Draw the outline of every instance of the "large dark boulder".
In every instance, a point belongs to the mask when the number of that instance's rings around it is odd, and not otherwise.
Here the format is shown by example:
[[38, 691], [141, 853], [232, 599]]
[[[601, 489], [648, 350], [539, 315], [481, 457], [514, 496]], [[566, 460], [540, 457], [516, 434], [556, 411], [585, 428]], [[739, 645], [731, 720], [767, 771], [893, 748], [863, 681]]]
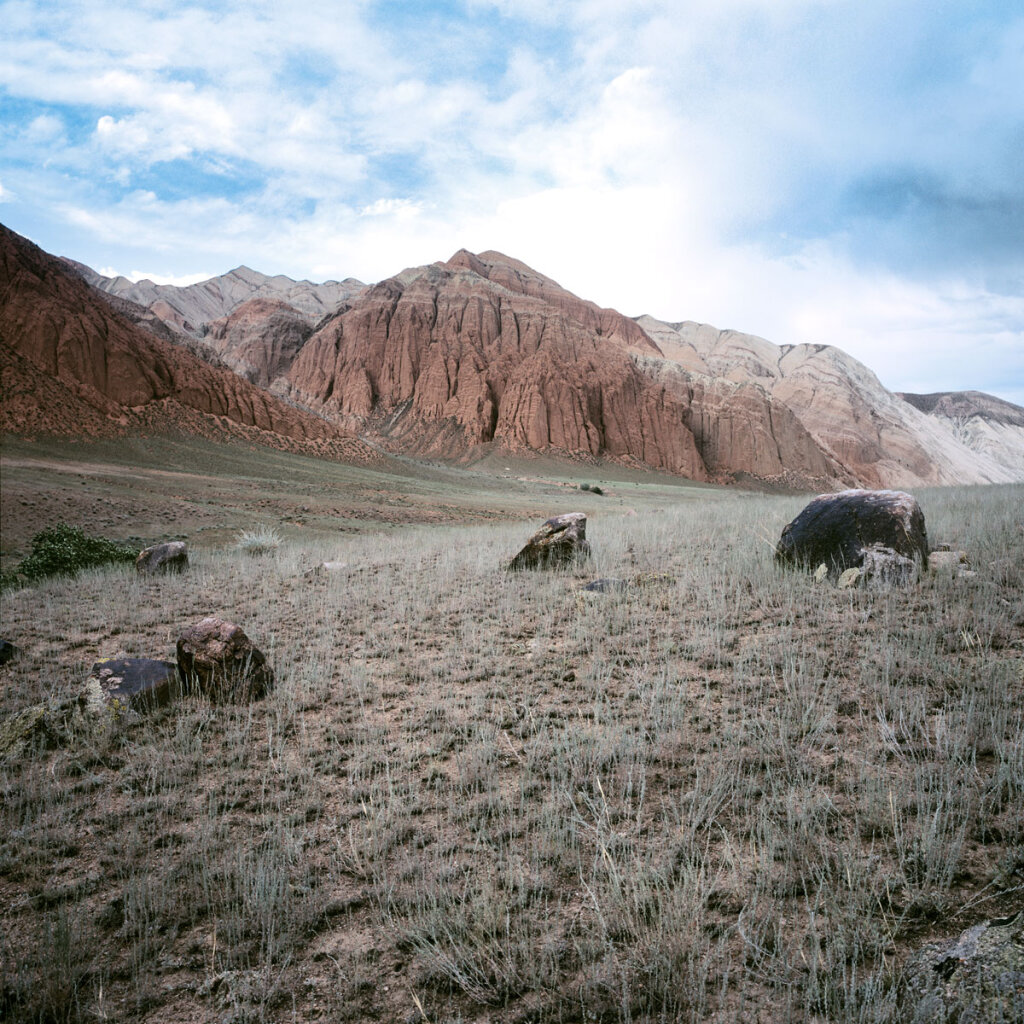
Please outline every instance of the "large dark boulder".
[[185, 685], [197, 689], [215, 701], [237, 702], [242, 703], [263, 697], [273, 685], [274, 674], [263, 653], [257, 649], [239, 626], [215, 617], [208, 617], [182, 631], [176, 646], [178, 667]]
[[82, 696], [82, 705], [94, 713], [106, 712], [116, 718], [127, 711], [143, 713], [167, 704], [181, 691], [175, 663], [147, 658], [111, 658], [101, 660], [93, 665]]
[[586, 538], [586, 513], [574, 512], [560, 515], [547, 520], [510, 562], [507, 569], [514, 571], [531, 569], [556, 568], [571, 565], [589, 556], [590, 548]]
[[135, 563], [136, 571], [143, 575], [175, 573], [184, 571], [188, 566], [189, 562], [186, 542], [181, 541], [175, 541], [158, 544], [144, 549], [138, 556]]
[[901, 1020], [914, 1024], [1015, 1024], [1024, 1020], [1024, 910], [1008, 917], [984, 922], [962, 932], [957, 938], [925, 946], [910, 958], [903, 972]]
[[892, 579], [906, 579], [908, 563], [916, 573], [918, 565], [927, 564], [928, 546], [924, 517], [916, 498], [904, 492], [894, 491], [846, 490], [841, 493], [818, 495], [783, 530], [775, 551], [777, 564], [813, 570], [825, 564], [832, 576], [849, 569], [862, 567], [868, 575], [885, 578], [890, 567]]

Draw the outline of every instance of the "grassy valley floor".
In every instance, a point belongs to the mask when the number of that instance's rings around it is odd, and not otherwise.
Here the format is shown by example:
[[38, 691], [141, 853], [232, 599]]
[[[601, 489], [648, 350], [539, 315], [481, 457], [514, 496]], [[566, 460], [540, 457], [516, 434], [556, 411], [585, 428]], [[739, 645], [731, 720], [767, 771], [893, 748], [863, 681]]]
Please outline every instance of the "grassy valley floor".
[[[128, 569], [99, 570], [3, 594], [3, 632], [24, 654], [2, 669], [2, 714], [77, 691], [96, 658], [118, 653], [171, 659], [178, 630], [212, 612], [239, 623], [275, 665], [278, 686], [261, 703], [219, 707], [193, 695], [151, 717], [77, 735], [0, 767], [0, 1016], [14, 1020], [572, 1022], [719, 1021], [904, 1021], [898, 978], [909, 951], [1024, 905], [1024, 487], [919, 491], [931, 538], [968, 551], [976, 577], [930, 575], [908, 590], [841, 590], [774, 569], [772, 544], [805, 501], [595, 475], [483, 473], [422, 465], [359, 470], [289, 457], [222, 452], [197, 471], [159, 451], [118, 461], [93, 447], [71, 465], [59, 452], [4, 446], [4, 545], [9, 557], [25, 546], [6, 533], [36, 501], [110, 537], [190, 536], [194, 566], [183, 576], [143, 580]], [[586, 509], [595, 561], [576, 572], [507, 575], [501, 567], [547, 514]], [[234, 531], [260, 524], [280, 525], [286, 539], [277, 551], [254, 559], [230, 547]], [[599, 575], [648, 578], [621, 593], [582, 594], [578, 585]], [[382, 493], [409, 515], [400, 529], [354, 510], [382, 510]], [[449, 507], [454, 524], [415, 525], [417, 515]], [[346, 563], [332, 574], [306, 575], [322, 559]], [[606, 497], [572, 489], [583, 479], [606, 488]]]

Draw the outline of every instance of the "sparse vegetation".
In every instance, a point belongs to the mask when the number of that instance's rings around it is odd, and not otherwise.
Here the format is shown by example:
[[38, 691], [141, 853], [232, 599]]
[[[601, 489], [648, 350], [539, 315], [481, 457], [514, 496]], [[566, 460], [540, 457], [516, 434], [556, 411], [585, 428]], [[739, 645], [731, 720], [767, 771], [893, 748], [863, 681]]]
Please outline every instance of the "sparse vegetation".
[[[1020, 907], [1024, 890], [1024, 617], [1024, 487], [919, 492], [930, 535], [970, 552], [978, 577], [927, 576], [913, 588], [840, 591], [805, 574], [776, 572], [770, 542], [805, 500], [738, 495], [620, 518], [610, 511], [589, 524], [595, 576], [667, 573], [669, 582], [581, 600], [576, 572], [505, 574], [500, 569], [535, 524], [413, 529], [306, 544], [284, 541], [275, 560], [255, 565], [226, 551], [198, 551], [192, 575], [107, 584], [100, 573], [5, 596], [5, 626], [28, 654], [4, 669], [3, 714], [70, 686], [95, 657], [119, 649], [165, 657], [174, 627], [217, 604], [271, 656], [279, 683], [260, 705], [215, 707], [195, 695], [147, 719], [0, 767], [0, 870], [8, 896], [0, 910], [0, 1014], [12, 1019], [396, 1020], [534, 1022], [778, 1021], [900, 1022], [899, 968], [911, 948]], [[308, 579], [303, 568], [326, 558], [347, 563], [340, 572]]]

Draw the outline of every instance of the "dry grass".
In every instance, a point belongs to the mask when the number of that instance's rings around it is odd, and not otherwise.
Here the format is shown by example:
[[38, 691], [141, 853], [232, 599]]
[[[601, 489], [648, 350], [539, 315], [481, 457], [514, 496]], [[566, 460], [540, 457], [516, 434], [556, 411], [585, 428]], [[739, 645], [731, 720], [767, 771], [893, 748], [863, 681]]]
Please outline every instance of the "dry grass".
[[[303, 546], [287, 538], [274, 559], [254, 561], [236, 550], [199, 551], [190, 574], [150, 581], [113, 569], [4, 596], [4, 630], [27, 654], [3, 670], [3, 712], [74, 689], [96, 657], [119, 652], [169, 658], [178, 628], [213, 611], [240, 623], [276, 665], [278, 689], [253, 707], [214, 707], [195, 696], [156, 716], [0, 767], [0, 1015], [13, 1020], [280, 1021], [896, 1021], [899, 966], [910, 948], [1024, 904], [1024, 559], [1023, 488], [920, 492], [931, 538], [966, 549], [980, 573], [968, 580], [929, 577], [910, 590], [844, 591], [774, 570], [770, 545], [804, 500], [745, 496], [591, 520], [592, 573], [507, 575], [499, 568], [537, 524], [418, 529]], [[673, 581], [585, 598], [574, 586], [590, 576], [671, 573]], [[347, 569], [308, 579], [302, 572], [322, 560], [345, 561]]]

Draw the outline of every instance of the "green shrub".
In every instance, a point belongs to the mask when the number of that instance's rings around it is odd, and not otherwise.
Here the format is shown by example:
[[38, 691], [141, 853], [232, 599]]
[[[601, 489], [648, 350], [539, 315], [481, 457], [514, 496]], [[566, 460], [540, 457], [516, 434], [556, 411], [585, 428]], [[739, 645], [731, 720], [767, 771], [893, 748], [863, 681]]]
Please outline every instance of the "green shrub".
[[18, 565], [16, 572], [30, 581], [36, 581], [50, 576], [63, 575], [73, 576], [83, 569], [114, 563], [133, 562], [138, 553], [134, 548], [101, 538], [88, 537], [80, 528], [59, 524], [36, 534], [31, 541], [31, 553]]
[[590, 489], [591, 493], [599, 496], [604, 494], [603, 489], [597, 485], [593, 485]]
[[581, 490], [585, 491], [589, 491], [591, 489], [591, 485], [588, 483], [581, 483], [579, 486]]

